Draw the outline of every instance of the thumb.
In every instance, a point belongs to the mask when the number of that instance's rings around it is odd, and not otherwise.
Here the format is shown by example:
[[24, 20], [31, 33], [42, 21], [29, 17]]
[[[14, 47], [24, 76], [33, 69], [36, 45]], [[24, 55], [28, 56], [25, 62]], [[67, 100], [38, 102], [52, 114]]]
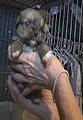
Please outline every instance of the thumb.
[[[38, 105], [34, 104], [31, 100], [24, 98], [19, 91], [19, 89], [15, 86], [14, 85], [13, 91], [17, 101], [17, 104], [23, 108], [28, 110], [30, 112], [36, 115], [37, 115], [38, 111]], [[38, 103], [36, 102], [40, 103], [38, 102], [41, 102], [39, 100], [37, 101], [36, 98], [34, 102]], [[39, 104], [39, 106], [40, 106], [40, 105]]]

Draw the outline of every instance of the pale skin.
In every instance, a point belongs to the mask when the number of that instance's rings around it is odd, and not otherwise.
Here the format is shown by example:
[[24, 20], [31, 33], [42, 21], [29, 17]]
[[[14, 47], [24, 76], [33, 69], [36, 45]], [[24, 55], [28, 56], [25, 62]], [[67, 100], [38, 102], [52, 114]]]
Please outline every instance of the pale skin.
[[[8, 81], [8, 85], [12, 96], [15, 102], [17, 103], [40, 118], [42, 120], [79, 120], [83, 120], [83, 118], [81, 114], [80, 110], [78, 106], [75, 98], [72, 91], [68, 76], [64, 73], [61, 75], [60, 76], [56, 84], [55, 94], [54, 96], [56, 103], [53, 102], [53, 97], [51, 92], [53, 87], [54, 79], [51, 79], [51, 75], [52, 76], [56, 77], [56, 76], [61, 70], [65, 70], [57, 58], [55, 58], [55, 63], [54, 61], [52, 65], [54, 70], [52, 73], [50, 68], [45, 70], [43, 67], [44, 66], [40, 63], [34, 61], [36, 61], [36, 53], [29, 53], [31, 54], [22, 53], [19, 58], [15, 60], [16, 64], [17, 65], [12, 66], [12, 70], [13, 68], [14, 70], [15, 71], [11, 72], [11, 76], [9, 76]], [[20, 82], [25, 82], [29, 84], [32, 84], [33, 86], [34, 87], [30, 88], [31, 90], [32, 91], [40, 88], [42, 89], [41, 94], [43, 96], [42, 99], [40, 97], [40, 105], [36, 105], [31, 102], [31, 101], [27, 99], [27, 100], [22, 96], [18, 89], [18, 88], [14, 82], [15, 81]], [[9, 59], [12, 61], [14, 61], [11, 57], [9, 53]], [[31, 66], [29, 67], [25, 67], [25, 65], [27, 66]], [[36, 79], [35, 77], [36, 75]], [[49, 75], [50, 77], [48, 77]], [[39, 84], [38, 82], [39, 80]], [[46, 99], [45, 97], [46, 95]], [[48, 89], [50, 90], [47, 90]]]

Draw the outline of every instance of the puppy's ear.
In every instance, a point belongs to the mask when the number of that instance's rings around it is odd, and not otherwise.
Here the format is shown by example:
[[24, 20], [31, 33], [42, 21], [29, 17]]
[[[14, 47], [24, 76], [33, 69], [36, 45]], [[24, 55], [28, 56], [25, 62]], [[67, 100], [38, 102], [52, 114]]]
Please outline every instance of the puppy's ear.
[[17, 27], [18, 24], [20, 20], [20, 16], [21, 15], [17, 16], [16, 23], [15, 27]]
[[44, 33], [47, 33], [45, 34], [49, 33], [49, 27], [45, 22], [44, 27]]
[[41, 15], [40, 13], [39, 15], [35, 16], [34, 19], [33, 23], [37, 30], [38, 28], [40, 31], [40, 29], [44, 24], [44, 20], [42, 16]]

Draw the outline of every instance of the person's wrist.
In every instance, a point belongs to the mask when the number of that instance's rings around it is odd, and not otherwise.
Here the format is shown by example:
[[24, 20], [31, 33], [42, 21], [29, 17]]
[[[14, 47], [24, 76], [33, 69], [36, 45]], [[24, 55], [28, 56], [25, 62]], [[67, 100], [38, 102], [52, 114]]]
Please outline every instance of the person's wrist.
[[42, 44], [38, 46], [38, 51], [39, 57], [40, 57], [44, 67], [47, 73], [48, 77], [48, 89], [52, 89], [51, 90], [53, 89], [53, 85], [56, 78], [59, 73], [64, 70], [64, 68], [60, 62], [57, 58], [57, 57], [52, 54], [52, 50], [51, 52], [49, 48], [46, 44]]
[[[61, 65], [58, 67], [55, 66], [58, 65], [54, 63], [53, 65], [54, 59], [52, 58], [51, 60], [51, 64], [49, 68], [47, 66], [46, 70], [48, 77], [48, 85], [50, 90], [54, 89], [53, 88], [54, 82], [56, 78], [59, 74], [61, 72], [65, 70], [63, 66]], [[53, 60], [52, 61], [52, 59], [53, 59]]]
[[[67, 74], [66, 73], [62, 73], [59, 77], [57, 82], [56, 85], [57, 86], [61, 86], [63, 84], [60, 84], [67, 80], [69, 80], [69, 78]], [[63, 82], [63, 80], [64, 80], [64, 81]]]

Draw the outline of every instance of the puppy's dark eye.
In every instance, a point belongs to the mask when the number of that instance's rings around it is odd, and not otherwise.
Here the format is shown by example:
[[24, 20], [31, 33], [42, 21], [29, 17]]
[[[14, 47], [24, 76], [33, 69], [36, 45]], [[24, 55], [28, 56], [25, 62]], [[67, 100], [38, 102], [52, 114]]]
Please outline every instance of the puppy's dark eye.
[[26, 25], [29, 25], [31, 23], [28, 21], [27, 20]]
[[28, 20], [24, 22], [18, 22], [15, 26], [16, 30], [18, 26], [21, 25], [25, 27], [26, 27], [32, 24], [33, 23], [29, 20]]
[[25, 27], [27, 27], [31, 25], [31, 21], [25, 21], [27, 22], [22, 22], [22, 25]]

